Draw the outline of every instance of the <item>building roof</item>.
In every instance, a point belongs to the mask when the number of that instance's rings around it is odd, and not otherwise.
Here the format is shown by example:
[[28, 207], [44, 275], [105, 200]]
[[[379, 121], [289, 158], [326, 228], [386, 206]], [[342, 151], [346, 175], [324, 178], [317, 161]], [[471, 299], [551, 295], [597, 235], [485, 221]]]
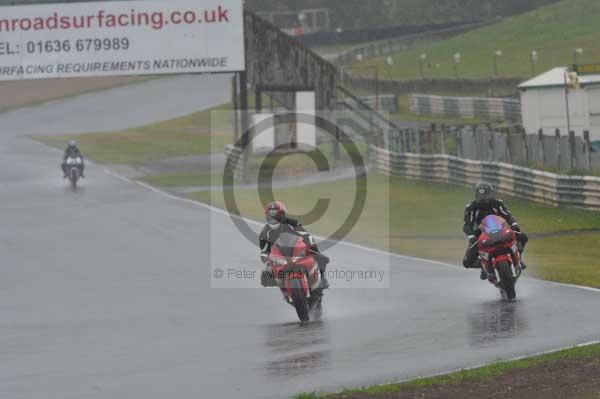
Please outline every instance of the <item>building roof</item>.
[[[564, 75], [568, 68], [566, 67], [556, 67], [523, 83], [518, 86], [519, 89], [541, 88], [564, 87], [565, 83], [564, 79]], [[594, 75], [579, 75], [579, 81], [582, 86], [597, 84], [600, 84], [600, 75], [596, 74]]]

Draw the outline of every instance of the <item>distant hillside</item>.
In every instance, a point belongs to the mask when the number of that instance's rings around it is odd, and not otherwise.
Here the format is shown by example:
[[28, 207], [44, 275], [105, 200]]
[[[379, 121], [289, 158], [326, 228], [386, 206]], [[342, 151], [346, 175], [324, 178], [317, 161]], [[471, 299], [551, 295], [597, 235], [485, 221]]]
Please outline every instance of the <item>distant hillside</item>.
[[[493, 75], [494, 55], [496, 50], [502, 50], [502, 56], [497, 57], [498, 73], [503, 76], [529, 77], [532, 73], [531, 51], [536, 50], [539, 56], [534, 68], [538, 73], [558, 65], [568, 65], [574, 62], [574, 49], [582, 47], [583, 53], [577, 56], [578, 62], [600, 62], [600, 0], [564, 0], [558, 3], [540, 8], [525, 14], [507, 19], [497, 24], [466, 33], [457, 37], [421, 46], [396, 54], [393, 67], [386, 66], [382, 59], [377, 60], [387, 75], [397, 78], [413, 78], [419, 76], [419, 56], [426, 53], [425, 74], [430, 77], [442, 77], [455, 76], [453, 55], [458, 52], [463, 56], [457, 70], [461, 77], [488, 77]], [[365, 63], [373, 63], [371, 59]]]
[[558, 0], [247, 0], [246, 4], [253, 10], [296, 10], [304, 8], [330, 8], [331, 14], [332, 26], [353, 29], [371, 28], [383, 26], [393, 26], [405, 24], [424, 24], [454, 22], [487, 19], [499, 16], [509, 16], [525, 12], [547, 4], [554, 3]]
[[[332, 26], [347, 29], [366, 29], [384, 26], [431, 24], [479, 20], [493, 18], [497, 16], [510, 16], [528, 11], [540, 6], [555, 2], [559, 0], [246, 0], [246, 5], [253, 10], [297, 10], [307, 8], [329, 8], [331, 12], [331, 20]], [[0, 0], [0, 5], [69, 2], [83, 2], [92, 0]]]

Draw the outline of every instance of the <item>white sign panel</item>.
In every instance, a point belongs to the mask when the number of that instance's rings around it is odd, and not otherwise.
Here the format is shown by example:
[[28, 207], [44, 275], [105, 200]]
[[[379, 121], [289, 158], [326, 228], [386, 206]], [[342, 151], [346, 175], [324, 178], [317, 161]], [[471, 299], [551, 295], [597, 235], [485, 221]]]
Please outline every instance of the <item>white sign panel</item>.
[[118, 1], [0, 7], [0, 80], [39, 79], [48, 78], [212, 72], [244, 71], [243, 0], [159, 0], [153, 1]]
[[274, 114], [256, 114], [252, 116], [253, 126], [254, 127], [261, 124], [261, 129], [256, 131], [254, 137], [252, 139], [252, 143], [253, 153], [268, 153], [275, 147]]
[[[316, 119], [311, 118], [312, 120], [310, 124], [298, 122], [297, 125], [297, 142], [299, 147], [313, 151], [316, 146]], [[298, 113], [312, 116], [316, 115], [315, 106], [315, 96], [314, 92], [296, 92], [296, 105]]]

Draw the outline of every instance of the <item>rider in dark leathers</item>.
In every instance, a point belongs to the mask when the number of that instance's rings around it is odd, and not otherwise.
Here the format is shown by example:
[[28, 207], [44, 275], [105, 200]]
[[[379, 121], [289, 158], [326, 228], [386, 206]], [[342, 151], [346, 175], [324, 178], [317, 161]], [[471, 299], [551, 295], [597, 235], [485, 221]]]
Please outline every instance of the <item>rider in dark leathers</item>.
[[[319, 252], [318, 246], [310, 234], [306, 230], [299, 221], [286, 216], [285, 205], [279, 201], [274, 201], [267, 205], [265, 212], [267, 223], [262, 230], [259, 236], [259, 244], [261, 251], [261, 259], [265, 264], [271, 251], [272, 246], [277, 240], [281, 232], [285, 229], [290, 229], [297, 234], [303, 237], [306, 244], [309, 248], [317, 263], [321, 274], [322, 284], [323, 289], [329, 288], [329, 284], [326, 277], [326, 267], [329, 262], [329, 258]], [[273, 278], [267, 273], [262, 273], [261, 285], [266, 286], [275, 286], [276, 284]]]
[[84, 172], [85, 167], [84, 162], [84, 158], [75, 141], [69, 141], [68, 146], [65, 150], [61, 166], [63, 173], [63, 178], [67, 178], [67, 167], [66, 163], [67, 159], [80, 157], [82, 161], [81, 168], [81, 177], [85, 179]]
[[[494, 189], [492, 185], [483, 182], [475, 185], [474, 189], [475, 193], [475, 200], [467, 205], [464, 214], [464, 222], [463, 231], [469, 238], [469, 245], [467, 249], [463, 261], [464, 268], [480, 268], [481, 264], [478, 258], [478, 251], [477, 242], [478, 238], [481, 233], [479, 227], [483, 219], [490, 215], [496, 215], [501, 217], [507, 221], [507, 222], [516, 233], [519, 250], [522, 253], [527, 242], [528, 238], [526, 234], [522, 232], [516, 220], [505, 205], [503, 201], [494, 197]], [[481, 268], [481, 280], [487, 279], [487, 273]], [[522, 269], [526, 268], [525, 262], [521, 261]]]

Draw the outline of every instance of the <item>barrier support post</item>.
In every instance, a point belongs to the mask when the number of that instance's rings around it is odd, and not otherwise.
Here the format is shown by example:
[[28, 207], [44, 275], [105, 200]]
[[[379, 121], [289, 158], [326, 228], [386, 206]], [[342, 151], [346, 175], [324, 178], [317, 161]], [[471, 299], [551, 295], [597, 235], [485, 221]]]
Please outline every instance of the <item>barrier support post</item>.
[[444, 124], [441, 125], [440, 136], [440, 145], [441, 153], [444, 155], [446, 155], [446, 125]]
[[562, 168], [561, 144], [560, 129], [557, 128], [555, 131], [555, 137], [556, 155], [557, 169], [560, 171]]
[[473, 159], [476, 160], [481, 160], [481, 157], [479, 148], [479, 144], [477, 138], [477, 125], [473, 125], [471, 126], [472, 132], [473, 152]]
[[513, 157], [511, 147], [511, 129], [506, 127], [505, 138], [506, 152], [506, 156], [508, 163], [512, 164], [513, 162]]
[[418, 154], [422, 154], [422, 144], [424, 131], [422, 129], [418, 129], [417, 131], [416, 129], [416, 153]]
[[248, 102], [247, 77], [247, 73], [243, 70], [240, 74], [240, 100], [239, 104], [241, 109], [241, 146], [243, 150], [242, 154], [243, 158], [243, 163], [242, 178], [244, 182], [248, 180], [248, 170], [250, 154], [250, 150], [249, 146], [251, 138], [250, 137], [249, 127]]
[[545, 150], [544, 143], [543, 130], [541, 127], [538, 132], [538, 137], [539, 153], [539, 158], [541, 161], [543, 166], [544, 165], [546, 164]]
[[493, 162], [495, 161], [495, 152], [496, 148], [495, 141], [495, 137], [496, 133], [490, 130], [489, 133], [490, 133], [488, 143], [488, 151], [486, 155], [488, 161]]
[[591, 171], [592, 169], [591, 148], [590, 134], [587, 130], [583, 132], [584, 136], [586, 155], [587, 169]]
[[527, 134], [525, 129], [523, 127], [521, 130], [521, 135], [525, 151], [525, 162], [527, 166], [529, 166], [530, 160], [529, 151], [529, 147], [527, 139]]
[[569, 131], [568, 141], [569, 145], [569, 156], [570, 158], [569, 162], [570, 168], [571, 170], [575, 169], [575, 150], [576, 152], [575, 143], [575, 132], [573, 131]]
[[432, 123], [430, 127], [430, 129], [427, 133], [426, 140], [427, 141], [425, 147], [426, 145], [425, 153], [432, 154], [436, 152], [435, 149], [435, 145], [434, 134], [436, 130], [436, 124]]
[[462, 135], [463, 131], [463, 127], [462, 125], [458, 127], [457, 134], [457, 156], [464, 159], [463, 137]]
[[239, 115], [238, 111], [239, 107], [238, 98], [239, 98], [238, 93], [239, 86], [238, 81], [238, 74], [234, 74], [232, 81], [232, 102], [233, 106], [234, 126], [234, 132], [233, 143], [237, 143], [240, 138], [240, 132]]

